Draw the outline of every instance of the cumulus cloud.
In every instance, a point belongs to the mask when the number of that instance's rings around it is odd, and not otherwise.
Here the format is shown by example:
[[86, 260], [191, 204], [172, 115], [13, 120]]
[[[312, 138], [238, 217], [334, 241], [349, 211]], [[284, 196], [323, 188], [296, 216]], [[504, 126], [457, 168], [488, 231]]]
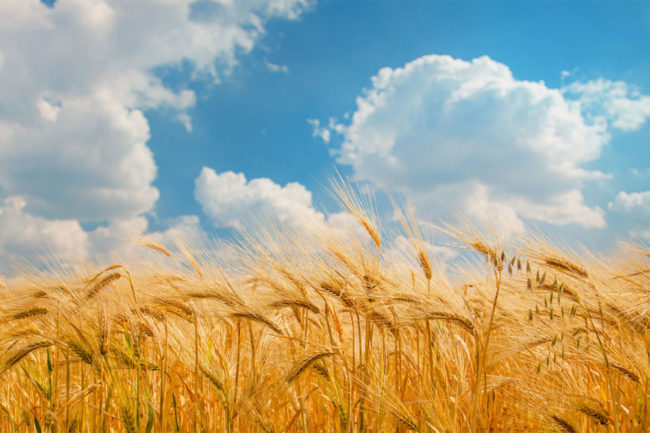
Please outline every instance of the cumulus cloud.
[[228, 171], [219, 174], [209, 167], [204, 167], [195, 181], [195, 198], [214, 225], [218, 227], [240, 230], [251, 228], [250, 224], [269, 222], [296, 230], [303, 230], [319, 232], [329, 231], [338, 236], [354, 238], [364, 242], [371, 242], [369, 235], [353, 215], [347, 212], [337, 212], [325, 214], [315, 208], [312, 201], [312, 193], [299, 183], [291, 182], [283, 186], [278, 184], [267, 178], [257, 178], [248, 180], [243, 173]]
[[523, 227], [522, 217], [557, 224], [576, 223], [586, 227], [604, 227], [603, 210], [583, 202], [582, 187], [586, 181], [607, 177], [601, 173], [584, 169], [582, 165], [598, 158], [603, 146], [609, 139], [606, 120], [599, 118], [586, 119], [583, 115], [580, 102], [567, 99], [560, 90], [547, 87], [543, 82], [522, 81], [514, 78], [508, 67], [485, 56], [469, 61], [438, 55], [429, 55], [417, 59], [400, 68], [383, 68], [372, 79], [372, 85], [357, 98], [357, 108], [349, 120], [335, 124], [333, 130], [341, 134], [344, 142], [336, 152], [338, 162], [352, 167], [356, 180], [369, 180], [383, 190], [403, 193], [415, 206], [420, 214], [429, 218], [450, 212], [473, 215], [480, 219], [489, 219], [516, 232]]
[[0, 206], [0, 261], [7, 263], [18, 263], [19, 258], [28, 257], [35, 259], [51, 259], [53, 255], [60, 260], [76, 262], [87, 258], [87, 250], [88, 236], [81, 226], [78, 221], [72, 219], [64, 220], [50, 220], [32, 215], [25, 211], [25, 201], [19, 196], [13, 196], [5, 199]]
[[218, 82], [220, 75], [231, 73], [240, 54], [248, 53], [264, 33], [264, 23], [273, 18], [295, 19], [312, 5], [313, 0], [190, 0], [145, 2], [113, 0], [58, 0], [50, 7], [37, 0], [3, 0], [0, 6], [0, 116], [0, 197], [21, 196], [21, 210], [11, 215], [36, 218], [39, 223], [81, 221], [129, 221], [151, 211], [160, 193], [152, 184], [156, 176], [156, 163], [148, 146], [149, 126], [144, 110], [166, 108], [190, 132], [192, 127], [189, 111], [196, 103], [196, 95], [188, 89], [169, 88], [153, 71], [157, 68], [174, 68], [182, 63], [190, 66], [191, 78]]
[[591, 115], [605, 118], [611, 123], [612, 127], [627, 131], [635, 130], [641, 127], [650, 116], [650, 96], [641, 94], [637, 88], [622, 81], [613, 81], [601, 78], [585, 82], [576, 81], [564, 87], [563, 92], [568, 95], [577, 97], [582, 105], [582, 109]]
[[612, 202], [608, 204], [609, 209], [624, 213], [637, 213], [643, 216], [650, 218], [650, 191], [636, 192], [629, 193], [624, 191], [620, 191]]
[[243, 173], [235, 173], [231, 171], [216, 173], [212, 168], [204, 167], [195, 181], [195, 198], [201, 206], [204, 213], [219, 227], [228, 227], [240, 230], [246, 227], [248, 223], [255, 219], [261, 220], [270, 219], [295, 228], [308, 227], [324, 222], [324, 215], [313, 208], [312, 203], [312, 193], [299, 183], [293, 181], [284, 186], [279, 185], [267, 178], [259, 178], [247, 180]]
[[9, 128], [9, 138], [5, 140], [0, 139], [0, 186], [8, 193], [21, 195], [26, 201], [30, 211], [48, 218], [74, 218], [84, 220], [98, 220], [128, 217], [150, 210], [159, 196], [158, 190], [151, 185], [156, 175], [156, 167], [152, 153], [146, 144], [149, 138], [149, 127], [146, 119], [140, 110], [126, 108], [111, 91], [95, 93], [67, 99], [57, 112], [56, 119], [33, 125], [12, 124]]
[[152, 257], [145, 252], [152, 252], [143, 247], [140, 241], [145, 240], [152, 240], [173, 250], [178, 242], [198, 243], [208, 238], [201, 228], [198, 216], [194, 215], [184, 215], [165, 222], [166, 229], [158, 231], [150, 231], [147, 218], [137, 217], [113, 221], [108, 225], [99, 227], [88, 233], [89, 243], [89, 255], [91, 259], [100, 262], [133, 262], [143, 258]]
[[34, 265], [57, 263], [64, 266], [90, 262], [100, 264], [129, 262], [144, 257], [146, 251], [137, 241], [145, 237], [173, 247], [177, 241], [187, 240], [192, 241], [206, 238], [197, 216], [188, 215], [175, 218], [167, 222], [165, 230], [150, 232], [147, 218], [140, 216], [123, 219], [117, 219], [86, 232], [76, 219], [47, 219], [31, 214], [25, 209], [26, 203], [21, 196], [12, 196], [5, 199], [0, 205], [0, 260], [4, 272], [9, 271], [9, 266], [25, 264], [25, 260]]

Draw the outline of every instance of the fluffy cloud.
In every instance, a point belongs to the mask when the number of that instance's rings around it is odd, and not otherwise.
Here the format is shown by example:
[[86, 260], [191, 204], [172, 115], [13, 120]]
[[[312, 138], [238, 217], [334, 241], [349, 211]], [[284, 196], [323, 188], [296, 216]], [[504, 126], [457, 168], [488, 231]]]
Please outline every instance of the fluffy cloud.
[[558, 224], [578, 223], [586, 227], [604, 227], [603, 210], [584, 204], [581, 190], [585, 181], [605, 177], [602, 173], [583, 169], [582, 164], [598, 159], [602, 147], [609, 139], [605, 119], [584, 119], [580, 102], [567, 99], [560, 90], [547, 87], [544, 83], [516, 80], [507, 66], [484, 56], [468, 62], [447, 56], [429, 55], [417, 59], [400, 68], [383, 68], [372, 79], [372, 86], [357, 98], [357, 109], [346, 124], [336, 124], [334, 130], [342, 134], [343, 142], [338, 152], [338, 162], [352, 166], [356, 180], [370, 180], [381, 189], [404, 193], [422, 215], [429, 217], [450, 212], [473, 215], [480, 219], [489, 219], [514, 231], [520, 230], [523, 225], [521, 217]]
[[190, 240], [201, 240], [205, 238], [197, 216], [182, 216], [169, 221], [165, 230], [153, 232], [148, 231], [149, 226], [147, 218], [140, 216], [130, 218], [113, 220], [107, 225], [100, 226], [91, 231], [85, 231], [76, 219], [47, 219], [33, 215], [25, 210], [26, 203], [21, 196], [12, 196], [5, 199], [0, 206], [0, 263], [5, 267], [24, 264], [24, 259], [35, 265], [57, 263], [64, 266], [87, 262], [98, 263], [119, 263], [136, 260], [142, 257], [145, 250], [137, 241], [146, 237], [154, 240], [161, 244], [173, 247], [177, 241]]
[[620, 191], [613, 201], [609, 203], [608, 207], [613, 210], [624, 213], [639, 213], [639, 214], [650, 218], [650, 191], [636, 192], [628, 193], [624, 191]]
[[[369, 234], [351, 213], [343, 211], [325, 215], [313, 208], [311, 193], [302, 185], [296, 182], [282, 186], [265, 177], [248, 180], [242, 173], [227, 172], [219, 173], [205, 166], [195, 181], [195, 198], [202, 207], [203, 211], [213, 222], [216, 226], [245, 230], [252, 224], [270, 221], [282, 227], [289, 227], [295, 230], [305, 229], [322, 233], [328, 233], [345, 238], [353, 238], [365, 243], [372, 243]], [[396, 235], [389, 230], [384, 240], [389, 247], [389, 254], [417, 265], [417, 259], [411, 242], [402, 235]], [[454, 258], [459, 254], [450, 248], [424, 242], [425, 247], [437, 267]], [[388, 223], [393, 229], [397, 228], [394, 221]]]
[[638, 89], [622, 81], [613, 81], [600, 78], [586, 82], [573, 82], [562, 89], [568, 96], [576, 96], [582, 104], [582, 108], [593, 116], [605, 117], [613, 127], [626, 131], [636, 130], [641, 127], [650, 116], [650, 96], [642, 95]]
[[[190, 132], [192, 126], [188, 111], [197, 99], [192, 91], [167, 87], [152, 71], [157, 68], [172, 68], [182, 63], [190, 66], [192, 77], [218, 82], [220, 75], [231, 72], [239, 54], [249, 52], [263, 33], [265, 22], [273, 18], [295, 19], [312, 4], [312, 0], [181, 0], [176, 1], [58, 0], [50, 8], [38, 0], [3, 0], [0, 4], [0, 112], [0, 197], [21, 196], [20, 211], [5, 211], [17, 218], [24, 217], [29, 223], [44, 226], [65, 221], [69, 230], [79, 221], [110, 221], [112, 227], [141, 216], [153, 208], [159, 193], [152, 183], [156, 176], [156, 163], [148, 146], [149, 128], [144, 110], [167, 108]], [[22, 235], [15, 232], [15, 243], [19, 243]], [[70, 243], [80, 237], [70, 236]]]
[[143, 258], [151, 258], [145, 252], [149, 250], [143, 248], [139, 241], [147, 239], [166, 246], [173, 251], [178, 242], [200, 243], [207, 238], [200, 225], [199, 218], [194, 215], [184, 215], [166, 222], [166, 229], [159, 231], [150, 231], [147, 218], [141, 217], [135, 217], [127, 219], [112, 221], [109, 225], [99, 227], [88, 234], [89, 242], [89, 258], [96, 261], [103, 262], [107, 260], [114, 263], [133, 262]]
[[312, 208], [312, 195], [302, 184], [294, 182], [289, 183], [283, 187], [266, 178], [258, 178], [248, 181], [243, 173], [236, 173], [229, 171], [217, 174], [212, 168], [204, 167], [195, 181], [195, 197], [206, 215], [211, 218], [216, 226], [234, 228], [240, 230], [246, 227], [251, 221], [258, 220], [272, 219], [295, 228], [308, 227], [324, 222], [324, 215]]
[[628, 233], [630, 237], [644, 239], [650, 241], [650, 230], [648, 227], [648, 221], [650, 221], [650, 191], [635, 192], [629, 193], [624, 191], [620, 191], [611, 203], [607, 204], [609, 209], [620, 214], [624, 215], [627, 224], [630, 228]]
[[326, 215], [315, 209], [312, 202], [312, 193], [299, 183], [292, 182], [282, 186], [267, 178], [258, 178], [247, 180], [244, 174], [230, 171], [219, 173], [205, 166], [195, 181], [195, 197], [204, 212], [217, 227], [232, 228], [239, 230], [244, 230], [259, 222], [270, 222], [295, 229], [320, 230], [331, 230], [339, 236], [350, 236], [369, 243], [370, 238], [367, 232], [349, 212], [330, 213]]
[[50, 220], [34, 216], [25, 211], [25, 202], [20, 196], [13, 196], [5, 199], [0, 207], [0, 262], [20, 264], [19, 259], [23, 257], [50, 259], [53, 254], [56, 258], [68, 262], [87, 259], [87, 250], [88, 236], [77, 220]]
[[60, 108], [42, 100], [41, 110], [47, 114], [32, 125], [16, 124], [9, 126], [9, 137], [5, 140], [0, 139], [0, 186], [8, 193], [21, 195], [26, 201], [31, 212], [50, 218], [75, 218], [83, 220], [98, 220], [128, 217], [150, 210], [158, 197], [158, 191], [150, 185], [157, 175], [152, 153], [146, 144], [149, 138], [148, 122], [140, 110], [126, 108], [109, 90], [92, 94], [68, 98]]
[[327, 222], [330, 228], [339, 236], [347, 237], [348, 236], [355, 238], [363, 242], [369, 243], [373, 242], [367, 231], [351, 213], [343, 211], [341, 212], [332, 213], [327, 215]]

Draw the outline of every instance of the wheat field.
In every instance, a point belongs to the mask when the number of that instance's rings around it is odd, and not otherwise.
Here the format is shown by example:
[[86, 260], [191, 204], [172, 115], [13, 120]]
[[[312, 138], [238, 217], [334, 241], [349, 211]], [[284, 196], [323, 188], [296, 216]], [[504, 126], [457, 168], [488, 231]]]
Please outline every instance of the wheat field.
[[178, 242], [175, 248], [146, 241], [143, 246], [156, 258], [144, 263], [117, 263], [103, 269], [88, 267], [19, 275], [5, 280], [0, 290], [0, 432], [462, 432], [648, 432], [648, 388], [650, 361], [650, 250], [630, 244], [608, 258], [564, 251], [533, 235], [508, 245], [462, 224], [441, 229], [469, 250], [468, 258], [455, 267], [444, 267], [428, 252], [414, 217], [402, 217], [403, 234], [411, 242], [413, 261], [393, 254], [377, 217], [348, 190], [341, 189], [340, 204], [354, 217], [367, 236], [354, 236], [323, 229], [304, 232], [261, 230], [234, 248], [235, 259], [227, 265], [219, 264], [200, 248]]

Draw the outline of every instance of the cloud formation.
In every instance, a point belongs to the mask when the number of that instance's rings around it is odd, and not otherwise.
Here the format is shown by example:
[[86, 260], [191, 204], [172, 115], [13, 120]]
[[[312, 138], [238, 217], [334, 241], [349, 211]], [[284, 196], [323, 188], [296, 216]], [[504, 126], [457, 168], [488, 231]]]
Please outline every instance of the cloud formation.
[[650, 96], [641, 94], [637, 88], [622, 81], [613, 81], [601, 78], [585, 82], [576, 81], [564, 87], [563, 92], [570, 96], [576, 95], [581, 104], [583, 111], [587, 112], [592, 116], [596, 116], [607, 119], [613, 127], [625, 131], [631, 131], [640, 128], [650, 116]]
[[312, 203], [312, 193], [299, 183], [293, 181], [284, 186], [279, 185], [267, 178], [259, 178], [247, 180], [243, 173], [235, 173], [231, 171], [216, 173], [212, 168], [204, 167], [195, 181], [195, 198], [201, 206], [203, 211], [217, 227], [226, 227], [242, 230], [249, 224], [255, 221], [275, 220], [281, 224], [297, 228], [309, 227], [324, 222], [324, 215], [313, 208]]
[[309, 118], [306, 122], [312, 126], [312, 137], [318, 137], [326, 143], [330, 142], [331, 133], [329, 128], [321, 126], [319, 119], [313, 119]]
[[631, 228], [628, 234], [633, 238], [642, 238], [646, 240], [650, 240], [650, 229], [647, 222], [650, 221], [650, 191], [633, 192], [629, 193], [621, 190], [616, 196], [613, 201], [608, 204], [609, 209], [625, 216], [628, 224]]
[[48, 259], [55, 254], [59, 260], [71, 262], [87, 260], [87, 251], [88, 235], [83, 229], [77, 220], [72, 219], [64, 220], [50, 220], [32, 215], [25, 211], [25, 202], [20, 196], [13, 196], [5, 199], [0, 206], [0, 262], [9, 263], [20, 265], [23, 257], [35, 258], [40, 257]]
[[[192, 78], [218, 82], [221, 75], [231, 73], [240, 54], [248, 53], [263, 34], [265, 22], [274, 18], [295, 19], [313, 4], [312, 0], [186, 0], [170, 1], [58, 0], [50, 7], [37, 0], [5, 0], [0, 3], [0, 119], [0, 198], [20, 196], [20, 210], [4, 212], [46, 226], [50, 223], [66, 221], [70, 229], [79, 221], [121, 221], [137, 218], [152, 209], [160, 193], [152, 184], [156, 176], [154, 155], [148, 147], [149, 127], [144, 110], [166, 108], [190, 131], [192, 126], [188, 111], [195, 105], [196, 97], [191, 90], [167, 87], [153, 71], [157, 68], [174, 68], [182, 63], [190, 67]], [[19, 242], [22, 235], [16, 233], [14, 242]]]
[[613, 210], [625, 213], [630, 213], [637, 212], [645, 216], [650, 218], [650, 191], [636, 192], [629, 193], [624, 191], [620, 191], [615, 198], [613, 202], [610, 202], [608, 207]]
[[167, 222], [165, 230], [150, 232], [147, 218], [140, 216], [122, 219], [115, 219], [106, 225], [101, 225], [90, 231], [85, 231], [77, 219], [48, 219], [33, 215], [25, 210], [26, 202], [19, 196], [12, 196], [5, 199], [0, 205], [0, 261], [3, 271], [7, 271], [13, 266], [23, 266], [26, 260], [33, 265], [54, 264], [62, 267], [88, 263], [121, 263], [142, 258], [146, 251], [136, 240], [146, 237], [154, 240], [161, 244], [173, 247], [178, 240], [204, 239], [205, 235], [201, 228], [198, 217], [193, 215], [181, 216]]
[[597, 159], [603, 146], [610, 139], [605, 119], [583, 116], [581, 101], [566, 99], [560, 90], [547, 87], [543, 82], [522, 81], [514, 78], [508, 67], [485, 56], [469, 61], [438, 55], [429, 55], [417, 59], [400, 68], [382, 68], [371, 80], [372, 85], [357, 98], [357, 107], [349, 122], [336, 124], [334, 129], [342, 135], [343, 143], [336, 153], [338, 162], [352, 167], [356, 180], [370, 180], [381, 189], [403, 193], [415, 206], [420, 214], [431, 218], [451, 211], [484, 220], [489, 219], [516, 232], [523, 227], [522, 218], [558, 224], [576, 223], [585, 227], [598, 228], [606, 226], [602, 209], [584, 202], [582, 190], [585, 181], [607, 177], [601, 173], [584, 169], [584, 164]]

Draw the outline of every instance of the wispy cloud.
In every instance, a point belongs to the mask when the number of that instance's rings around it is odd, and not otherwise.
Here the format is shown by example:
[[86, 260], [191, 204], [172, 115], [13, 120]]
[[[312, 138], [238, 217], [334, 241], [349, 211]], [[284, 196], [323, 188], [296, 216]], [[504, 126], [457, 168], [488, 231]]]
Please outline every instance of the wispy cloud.
[[310, 118], [306, 120], [312, 127], [312, 137], [318, 137], [326, 143], [330, 143], [331, 134], [330, 129], [326, 127], [322, 127], [319, 120]]
[[266, 65], [269, 71], [276, 73], [288, 73], [290, 68], [286, 65], [280, 65], [272, 63], [267, 61]]

